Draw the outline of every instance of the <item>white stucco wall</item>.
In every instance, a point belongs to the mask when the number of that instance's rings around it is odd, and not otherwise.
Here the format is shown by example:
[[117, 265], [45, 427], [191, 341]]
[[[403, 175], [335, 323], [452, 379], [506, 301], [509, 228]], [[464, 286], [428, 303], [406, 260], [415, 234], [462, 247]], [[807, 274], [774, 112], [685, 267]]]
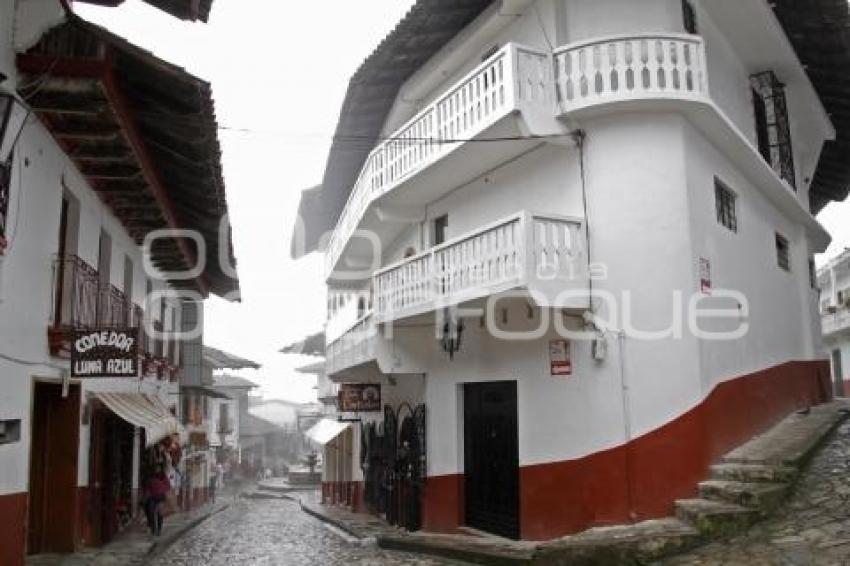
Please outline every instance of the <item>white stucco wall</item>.
[[[94, 267], [98, 265], [98, 249], [101, 227], [112, 237], [112, 259], [109, 281], [121, 290], [124, 285], [124, 257], [130, 257], [134, 265], [133, 302], [142, 305], [145, 289], [141, 250], [86, 182], [49, 133], [35, 117], [31, 117], [21, 135], [14, 155], [9, 222], [7, 237], [10, 241], [4, 257], [0, 258], [0, 374], [4, 383], [0, 396], [0, 419], [21, 419], [21, 438], [19, 442], [0, 446], [0, 494], [27, 491], [28, 479], [33, 381], [37, 378], [59, 382], [62, 369], [68, 369], [68, 361], [49, 357], [47, 333], [50, 318], [54, 259], [58, 251], [59, 222], [63, 189], [79, 202], [79, 231], [76, 244], [69, 240], [68, 253], [77, 255]], [[84, 381], [82, 393], [83, 402], [88, 393], [96, 391], [120, 391], [153, 393], [165, 397], [165, 384], [158, 384], [150, 380], [104, 379]], [[11, 40], [11, 0], [4, 0], [0, 6], [0, 70], [13, 78], [14, 57]], [[79, 485], [87, 485], [89, 426], [81, 424], [78, 475]], [[26, 15], [51, 15], [58, 2], [42, 3], [31, 0], [21, 3], [21, 10], [27, 5]], [[35, 28], [39, 22], [23, 19], [17, 21], [19, 30]], [[157, 281], [154, 288], [164, 288], [164, 283]]]

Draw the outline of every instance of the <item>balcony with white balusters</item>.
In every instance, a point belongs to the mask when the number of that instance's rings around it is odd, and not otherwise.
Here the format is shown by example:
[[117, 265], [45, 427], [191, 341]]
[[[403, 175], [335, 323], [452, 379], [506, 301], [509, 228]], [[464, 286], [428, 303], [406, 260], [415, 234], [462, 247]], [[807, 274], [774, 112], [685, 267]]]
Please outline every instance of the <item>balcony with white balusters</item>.
[[[422, 323], [435, 321], [438, 313], [449, 307], [462, 306], [484, 307], [486, 301], [518, 296], [541, 308], [557, 308], [579, 313], [589, 307], [588, 270], [583, 219], [521, 211], [374, 272], [371, 280], [372, 294], [371, 309], [354, 319], [343, 309], [329, 321], [328, 327], [336, 330], [328, 335], [327, 360], [329, 375], [374, 362], [384, 372], [399, 371], [389, 365], [398, 362], [398, 349], [392, 353], [384, 327], [407, 319]], [[405, 332], [403, 323], [393, 332]], [[342, 323], [341, 318], [351, 319], [348, 324]]]
[[404, 222], [398, 218], [409, 218], [412, 212], [440, 198], [450, 191], [542, 143], [539, 136], [564, 134], [568, 131], [555, 117], [552, 55], [510, 42], [474, 69], [376, 146], [368, 156], [352, 189], [327, 248], [326, 259], [326, 275], [329, 280], [348, 279], [350, 266], [366, 262], [375, 255], [372, 243], [362, 233], [374, 234], [374, 241], [391, 242], [403, 228]]

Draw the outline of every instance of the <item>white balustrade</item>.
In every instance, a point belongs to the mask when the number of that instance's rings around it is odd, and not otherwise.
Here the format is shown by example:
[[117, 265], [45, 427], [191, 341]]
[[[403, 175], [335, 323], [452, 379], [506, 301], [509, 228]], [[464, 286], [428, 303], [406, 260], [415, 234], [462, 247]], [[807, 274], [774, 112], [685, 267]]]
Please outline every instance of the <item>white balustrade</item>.
[[477, 67], [441, 96], [372, 150], [366, 160], [354, 185], [329, 243], [326, 258], [326, 274], [331, 273], [348, 241], [353, 235], [369, 203], [428, 165], [438, 160], [500, 119], [523, 104], [530, 105], [552, 102], [551, 59], [547, 54], [509, 43]]
[[573, 278], [584, 246], [581, 236], [582, 223], [578, 220], [523, 213], [514, 215], [381, 270], [374, 275], [376, 314], [383, 321], [416, 312], [422, 312], [462, 301], [495, 293], [539, 279]]
[[371, 313], [365, 316], [346, 332], [326, 345], [326, 361], [328, 376], [340, 370], [374, 358], [374, 346], [370, 340], [378, 334]]
[[834, 313], [823, 314], [821, 318], [822, 322], [822, 331], [824, 335], [850, 330], [850, 310], [845, 308], [841, 308]]
[[569, 45], [555, 50], [555, 84], [562, 113], [603, 103], [641, 98], [704, 98], [708, 96], [706, 61], [703, 41], [699, 36], [679, 34], [648, 34], [635, 36], [606, 38]]

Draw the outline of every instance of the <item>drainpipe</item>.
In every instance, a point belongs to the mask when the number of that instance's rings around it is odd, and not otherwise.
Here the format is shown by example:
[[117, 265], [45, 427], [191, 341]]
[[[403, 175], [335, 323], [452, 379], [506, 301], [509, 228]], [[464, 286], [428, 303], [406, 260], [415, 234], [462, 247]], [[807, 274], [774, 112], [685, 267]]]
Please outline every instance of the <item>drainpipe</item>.
[[625, 350], [626, 336], [625, 331], [620, 330], [616, 332], [618, 340], [618, 348], [622, 409], [624, 427], [626, 480], [627, 500], [629, 515], [632, 520], [636, 520], [637, 516], [634, 510], [632, 483], [632, 475], [633, 471], [632, 466], [631, 449], [632, 433], [629, 388], [629, 384], [626, 371], [625, 358]]

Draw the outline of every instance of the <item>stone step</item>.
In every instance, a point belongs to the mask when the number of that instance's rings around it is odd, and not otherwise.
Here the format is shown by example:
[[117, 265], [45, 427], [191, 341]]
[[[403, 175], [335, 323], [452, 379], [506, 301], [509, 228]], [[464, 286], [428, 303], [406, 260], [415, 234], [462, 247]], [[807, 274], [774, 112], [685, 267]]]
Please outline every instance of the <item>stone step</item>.
[[710, 467], [711, 479], [716, 480], [753, 482], [777, 482], [784, 483], [791, 482], [796, 476], [798, 472], [795, 468], [787, 466], [775, 465], [732, 463], [724, 463], [715, 465]]
[[760, 515], [758, 510], [734, 504], [703, 499], [676, 500], [675, 507], [676, 517], [694, 526], [700, 533], [704, 537], [710, 538], [742, 532], [759, 519]]
[[699, 483], [699, 495], [704, 499], [734, 504], [757, 509], [763, 512], [772, 510], [784, 500], [789, 488], [789, 484], [783, 483], [749, 482], [718, 480], [708, 480]]

